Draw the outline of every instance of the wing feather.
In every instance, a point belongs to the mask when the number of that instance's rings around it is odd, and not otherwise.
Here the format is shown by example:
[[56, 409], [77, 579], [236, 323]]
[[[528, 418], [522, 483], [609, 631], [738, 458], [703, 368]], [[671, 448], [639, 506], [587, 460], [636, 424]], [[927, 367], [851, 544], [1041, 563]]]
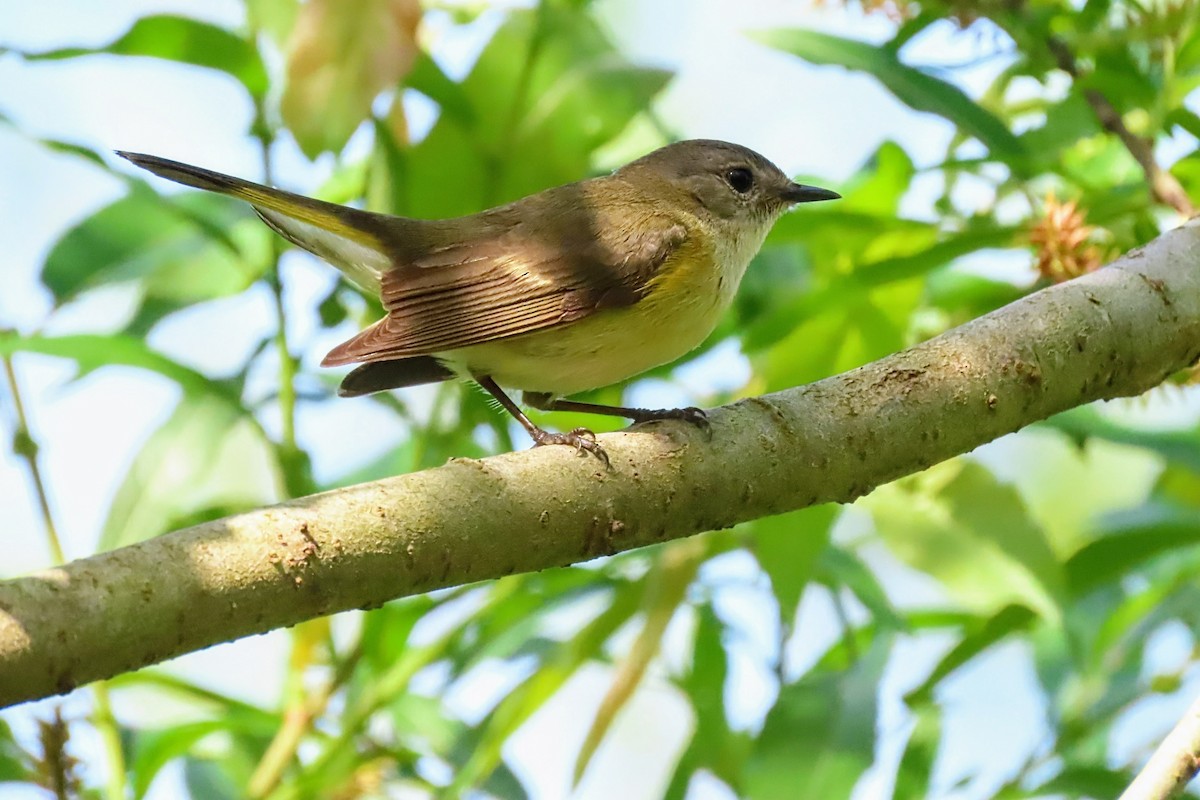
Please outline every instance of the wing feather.
[[[453, 230], [443, 229], [444, 243], [417, 253], [410, 245], [396, 258], [397, 266], [381, 277], [381, 296], [388, 316], [328, 353], [324, 365], [399, 359], [434, 354], [542, 330], [586, 317], [601, 308], [629, 305], [638, 301], [662, 265], [687, 242], [687, 228], [669, 217], [640, 213], [635, 219], [597, 219], [589, 204], [556, 195], [581, 189], [577, 183], [520, 202], [537, 202], [537, 208], [502, 207], [474, 218], [486, 224], [489, 236], [475, 237], [466, 232], [455, 242]], [[592, 231], [608, 231], [609, 235], [595, 235]], [[536, 219], [536, 227], [523, 222]], [[632, 230], [638, 234], [611, 233]]]

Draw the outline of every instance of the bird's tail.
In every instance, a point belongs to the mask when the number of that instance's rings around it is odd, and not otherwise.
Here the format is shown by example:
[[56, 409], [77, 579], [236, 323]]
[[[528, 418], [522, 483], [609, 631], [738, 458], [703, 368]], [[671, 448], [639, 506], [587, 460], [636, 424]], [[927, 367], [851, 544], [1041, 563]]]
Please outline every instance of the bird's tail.
[[287, 240], [329, 262], [366, 290], [378, 291], [380, 275], [393, 265], [384, 244], [385, 218], [373, 213], [309, 198], [194, 166], [151, 155], [117, 151], [118, 155], [159, 176], [187, 186], [235, 197], [250, 203], [265, 222]]

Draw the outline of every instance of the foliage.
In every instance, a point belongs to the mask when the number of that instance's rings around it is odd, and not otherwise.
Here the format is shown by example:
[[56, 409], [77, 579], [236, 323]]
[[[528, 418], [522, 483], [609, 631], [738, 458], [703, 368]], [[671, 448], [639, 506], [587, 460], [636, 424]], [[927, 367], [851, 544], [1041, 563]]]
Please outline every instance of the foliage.
[[[1083, 408], [1020, 435], [1013, 460], [964, 457], [881, 489], [851, 509], [819, 507], [600, 562], [395, 602], [345, 621], [350, 637], [319, 620], [294, 629], [282, 704], [241, 702], [152, 668], [111, 682], [115, 693], [146, 692], [191, 710], [166, 728], [119, 727], [125, 787], [141, 798], [168, 763], [177, 762], [194, 797], [358, 797], [413, 788], [427, 795], [521, 797], [530, 792], [505, 750], [516, 732], [585, 669], [605, 665], [611, 683], [597, 707], [579, 714], [578, 781], [641, 693], [669, 687], [693, 719], [662, 790], [673, 798], [713, 779], [744, 797], [847, 797], [873, 773], [899, 797], [923, 797], [953, 790], [937, 759], [951, 742], [944, 722], [946, 689], [965, 669], [1014, 644], [1034, 664], [1048, 724], [1044, 743], [999, 786], [972, 786], [973, 797], [1113, 796], [1138, 764], [1112, 755], [1121, 723], [1151, 698], [1179, 687], [1183, 673], [1154, 671], [1152, 643], [1163, 630], [1183, 630], [1194, 648], [1200, 620], [1200, 430], [1146, 430], [1102, 409]], [[1200, 150], [1159, 168], [1154, 144], [1200, 137], [1200, 120], [1186, 103], [1200, 80], [1200, 13], [1194, 3], [936, 1], [883, 7], [894, 20], [891, 39], [878, 46], [799, 29], [753, 32], [765, 45], [809, 62], [868, 74], [905, 105], [951, 124], [958, 134], [939, 163], [919, 165], [897, 144], [884, 143], [841, 188], [845, 199], [781, 220], [745, 280], [735, 308], [700, 354], [733, 339], [753, 364], [753, 378], [737, 392], [696, 398], [705, 404], [806, 382], [871, 361], [1029, 292], [1028, 280], [965, 269], [964, 256], [1001, 249], [1057, 265], [1033, 286], [1062, 277], [1062, 265], [1137, 246], [1155, 235], [1181, 200], [1200, 194]], [[253, 128], [267, 165], [279, 140], [290, 135], [308, 156], [333, 153], [336, 167], [323, 195], [391, 212], [432, 218], [467, 213], [597, 171], [612, 153], [668, 141], [652, 110], [670, 75], [632, 62], [615, 47], [587, 2], [549, 0], [507, 13], [468, 75], [456, 81], [416, 36], [420, 9], [408, 0], [357, 0], [349, 11], [328, 0], [247, 0], [248, 25], [231, 31], [178, 16], [148, 16], [106, 46], [21, 54], [28, 59], [75, 59], [94, 53], [171, 60], [230, 75], [257, 110]], [[40, 273], [58, 308], [110, 286], [134, 287], [138, 305], [123, 330], [74, 335], [0, 333], [0, 354], [36, 353], [73, 362], [81, 374], [118, 365], [152, 372], [180, 388], [178, 407], [146, 443], [115, 495], [100, 545], [106, 548], [289, 496], [514, 446], [507, 424], [475, 392], [441, 388], [429, 414], [413, 413], [402, 396], [373, 399], [407, 431], [380, 459], [318, 482], [292, 425], [298, 404], [326, 402], [333, 383], [306, 376], [281, 329], [264, 338], [237, 375], [217, 379], [175, 362], [144, 344], [145, 334], [197, 303], [261, 287], [280, 297], [279, 245], [243, 205], [193, 193], [168, 196], [122, 172], [129, 192], [64, 233]], [[957, 83], [956, 70], [909, 63], [909, 45], [952, 24], [1003, 65], [988, 89], [974, 98]], [[880, 685], [914, 643], [937, 655], [906, 689], [902, 726], [881, 729]], [[47, 757], [0, 722], [0, 781], [43, 781]], [[341, 286], [319, 304], [319, 323], [330, 328], [371, 317], [373, 300]], [[727, 610], [731, 596], [750, 590], [771, 618], [769, 644], [748, 647], [744, 620]], [[487, 673], [503, 676], [504, 692], [473, 717], [446, 700]], [[940, 180], [935, 222], [902, 213], [902, 200], [917, 177]], [[411, 139], [401, 91], [419, 92], [440, 111], [428, 134]], [[746, 721], [746, 660], [772, 685], [770, 708]], [[798, 610], [825, 601], [835, 609], [829, 641], [812, 636]], [[246, 378], [258, 364], [278, 364], [278, 395], [254, 400]], [[71, 144], [45, 142], [111, 170], [113, 161]], [[916, 580], [938, 599], [912, 602], [902, 588]], [[278, 436], [263, 429], [267, 413], [285, 420]], [[619, 400], [619, 387], [592, 393], [598, 403]], [[900, 755], [881, 758], [887, 740]]]

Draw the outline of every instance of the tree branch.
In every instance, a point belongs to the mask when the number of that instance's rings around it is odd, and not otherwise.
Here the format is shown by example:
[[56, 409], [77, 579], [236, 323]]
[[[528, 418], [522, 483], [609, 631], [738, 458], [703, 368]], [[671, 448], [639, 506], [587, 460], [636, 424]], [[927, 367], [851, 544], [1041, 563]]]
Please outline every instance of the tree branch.
[[1200, 222], [1188, 224], [1096, 273], [1049, 288], [903, 352], [818, 383], [740, 402], [712, 411], [712, 441], [688, 426], [663, 422], [601, 437], [614, 465], [606, 474], [595, 459], [577, 458], [568, 448], [546, 447], [479, 460], [455, 459], [442, 467], [318, 495], [200, 525], [0, 585], [0, 706], [36, 698], [222, 642], [338, 611], [378, 605], [398, 596], [576, 562], [818, 503], [851, 501], [878, 485], [960, 453], [1057, 412], [1092, 400], [1139, 394], [1200, 357]]
[[[1094, 88], [1083, 88], [1083, 95], [1102, 126], [1111, 133], [1117, 136], [1142, 169], [1155, 200], [1170, 206], [1182, 215], [1189, 218], [1196, 213], [1189, 197], [1180, 182], [1168, 171], [1161, 168], [1155, 159], [1152, 140], [1140, 137], [1130, 131], [1121, 115], [1103, 93]], [[1076, 82], [1080, 82], [1081, 76], [1075, 56], [1062, 39], [1052, 36], [1048, 39], [1048, 46], [1058, 66]]]
[[1189, 708], [1177, 725], [1160, 744], [1149, 761], [1122, 795], [1119, 800], [1165, 800], [1179, 796], [1200, 768], [1200, 697]]

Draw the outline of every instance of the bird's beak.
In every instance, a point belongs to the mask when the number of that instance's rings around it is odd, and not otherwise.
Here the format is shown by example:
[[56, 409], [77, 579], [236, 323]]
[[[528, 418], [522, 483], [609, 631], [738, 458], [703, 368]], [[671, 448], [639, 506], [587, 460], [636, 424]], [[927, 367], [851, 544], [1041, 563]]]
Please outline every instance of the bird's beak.
[[831, 190], [813, 186], [792, 183], [785, 187], [781, 195], [782, 199], [789, 203], [802, 203], [840, 199], [841, 195]]

